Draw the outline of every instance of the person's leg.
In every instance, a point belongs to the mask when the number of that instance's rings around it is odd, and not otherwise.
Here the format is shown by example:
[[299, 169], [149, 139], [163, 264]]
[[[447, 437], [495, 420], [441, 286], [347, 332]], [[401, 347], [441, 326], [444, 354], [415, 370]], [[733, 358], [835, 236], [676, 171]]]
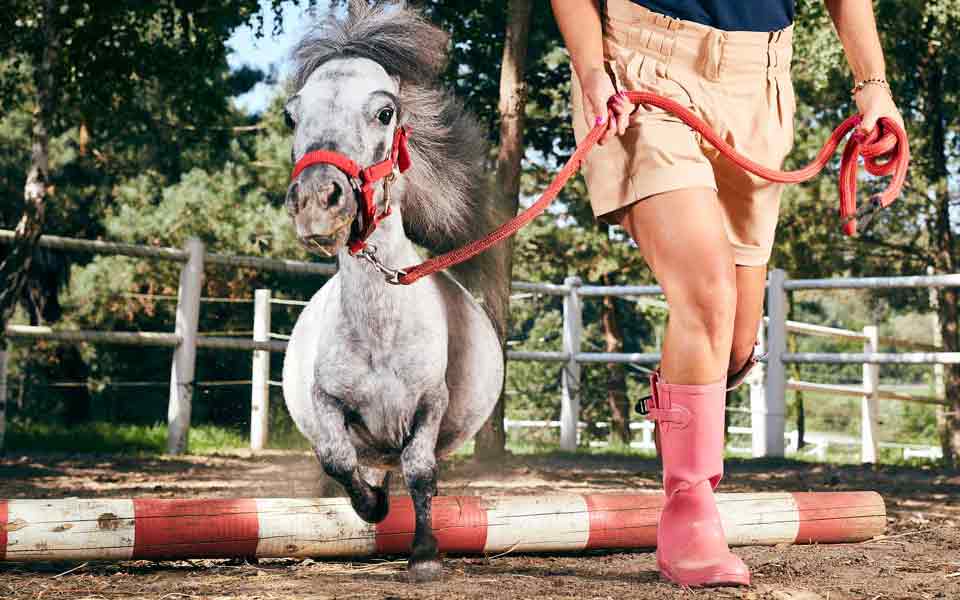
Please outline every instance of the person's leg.
[[737, 265], [736, 273], [737, 303], [733, 334], [733, 338], [728, 367], [728, 373], [735, 374], [742, 370], [752, 355], [763, 312], [766, 276], [766, 265], [756, 266]]
[[690, 384], [713, 383], [726, 375], [728, 365], [737, 303], [737, 285], [733, 254], [722, 225], [722, 218], [715, 190], [703, 188], [691, 188], [654, 195], [618, 211], [612, 217], [630, 233], [664, 291], [669, 307], [669, 318], [662, 350], [661, 373], [666, 381]]
[[615, 215], [635, 240], [666, 295], [670, 313], [659, 374], [651, 378], [653, 396], [647, 411], [657, 421], [659, 446], [663, 464], [663, 481], [666, 498], [657, 529], [657, 564], [663, 576], [682, 586], [749, 584], [749, 572], [745, 564], [729, 551], [712, 491], [723, 475], [725, 386], [737, 304], [736, 277], [732, 247], [726, 237], [716, 192], [708, 188], [692, 188], [653, 195], [623, 209]]

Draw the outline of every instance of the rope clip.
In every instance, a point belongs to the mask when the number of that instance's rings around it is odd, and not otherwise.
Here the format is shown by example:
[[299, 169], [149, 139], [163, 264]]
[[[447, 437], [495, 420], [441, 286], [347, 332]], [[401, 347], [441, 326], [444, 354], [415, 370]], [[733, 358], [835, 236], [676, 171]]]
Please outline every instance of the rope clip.
[[873, 220], [879, 213], [883, 206], [881, 198], [881, 194], [874, 194], [866, 204], [860, 206], [853, 217], [847, 217], [846, 221], [857, 220], [857, 233], [863, 233]]
[[393, 285], [401, 285], [400, 278], [408, 274], [403, 269], [393, 269], [385, 265], [377, 258], [376, 254], [377, 250], [375, 245], [370, 244], [366, 244], [366, 246], [357, 253], [356, 257], [367, 261], [379, 272], [384, 276], [386, 283]]

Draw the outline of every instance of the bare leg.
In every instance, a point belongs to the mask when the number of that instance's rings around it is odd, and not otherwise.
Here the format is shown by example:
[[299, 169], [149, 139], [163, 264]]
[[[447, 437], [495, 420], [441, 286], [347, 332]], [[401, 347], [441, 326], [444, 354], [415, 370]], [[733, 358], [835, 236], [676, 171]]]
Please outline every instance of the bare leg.
[[616, 216], [622, 226], [631, 234], [665, 293], [670, 311], [664, 343], [661, 371], [665, 380], [672, 383], [695, 384], [713, 383], [725, 376], [729, 362], [737, 300], [737, 280], [733, 254], [722, 224], [723, 216], [714, 190], [705, 188], [690, 188], [651, 196], [624, 209]]
[[657, 526], [657, 564], [662, 576], [681, 585], [749, 584], [749, 571], [745, 564], [728, 550], [713, 492], [723, 473], [724, 392], [737, 310], [737, 280], [732, 247], [728, 242], [716, 193], [711, 189], [696, 188], [655, 195], [631, 206], [621, 220], [638, 244], [665, 293], [670, 310], [660, 376], [650, 378], [657, 400], [651, 413], [657, 422], [662, 463], [665, 500]]
[[728, 369], [728, 373], [735, 373], [742, 369], [751, 356], [756, 339], [760, 321], [762, 317], [766, 275], [766, 266], [746, 266], [738, 265], [736, 269], [737, 291], [737, 302], [732, 347]]
[[442, 566], [438, 556], [438, 548], [436, 539], [432, 531], [432, 500], [437, 492], [437, 466], [435, 452], [440, 423], [448, 402], [448, 393], [446, 387], [435, 395], [423, 398], [417, 417], [413, 437], [403, 450], [401, 460], [404, 476], [413, 501], [415, 512], [415, 531], [408, 571], [410, 580], [414, 582], [425, 582], [438, 580], [442, 574]]

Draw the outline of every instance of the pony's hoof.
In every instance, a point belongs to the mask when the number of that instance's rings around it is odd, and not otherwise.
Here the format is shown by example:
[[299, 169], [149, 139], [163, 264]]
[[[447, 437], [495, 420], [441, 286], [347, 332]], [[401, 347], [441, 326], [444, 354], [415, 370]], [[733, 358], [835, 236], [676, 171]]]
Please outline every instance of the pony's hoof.
[[389, 491], [384, 488], [371, 488], [362, 495], [356, 498], [352, 499], [352, 506], [360, 517], [365, 521], [369, 523], [379, 523], [385, 519], [389, 511]]
[[442, 577], [442, 565], [441, 561], [437, 559], [426, 560], [410, 563], [408, 569], [408, 580], [412, 583], [425, 583], [437, 581]]
[[374, 488], [375, 496], [375, 501], [371, 516], [371, 522], [378, 523], [382, 521], [387, 517], [389, 510], [389, 491], [388, 487], [380, 487]]

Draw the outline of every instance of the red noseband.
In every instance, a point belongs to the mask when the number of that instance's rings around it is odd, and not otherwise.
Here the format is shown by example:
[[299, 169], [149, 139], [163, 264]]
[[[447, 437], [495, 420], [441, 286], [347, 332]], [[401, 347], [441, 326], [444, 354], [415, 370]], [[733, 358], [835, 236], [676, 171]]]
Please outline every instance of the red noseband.
[[394, 173], [404, 173], [409, 167], [411, 162], [407, 146], [408, 129], [405, 125], [396, 129], [390, 154], [385, 160], [363, 169], [354, 161], [342, 154], [333, 151], [319, 150], [307, 153], [297, 162], [291, 175], [291, 182], [295, 181], [304, 170], [315, 164], [331, 164], [349, 177], [359, 204], [358, 217], [348, 242], [349, 253], [354, 254], [366, 248], [366, 241], [382, 220], [391, 214], [392, 210], [387, 199], [383, 212], [378, 214], [374, 199], [374, 184], [384, 178], [385, 193]]

